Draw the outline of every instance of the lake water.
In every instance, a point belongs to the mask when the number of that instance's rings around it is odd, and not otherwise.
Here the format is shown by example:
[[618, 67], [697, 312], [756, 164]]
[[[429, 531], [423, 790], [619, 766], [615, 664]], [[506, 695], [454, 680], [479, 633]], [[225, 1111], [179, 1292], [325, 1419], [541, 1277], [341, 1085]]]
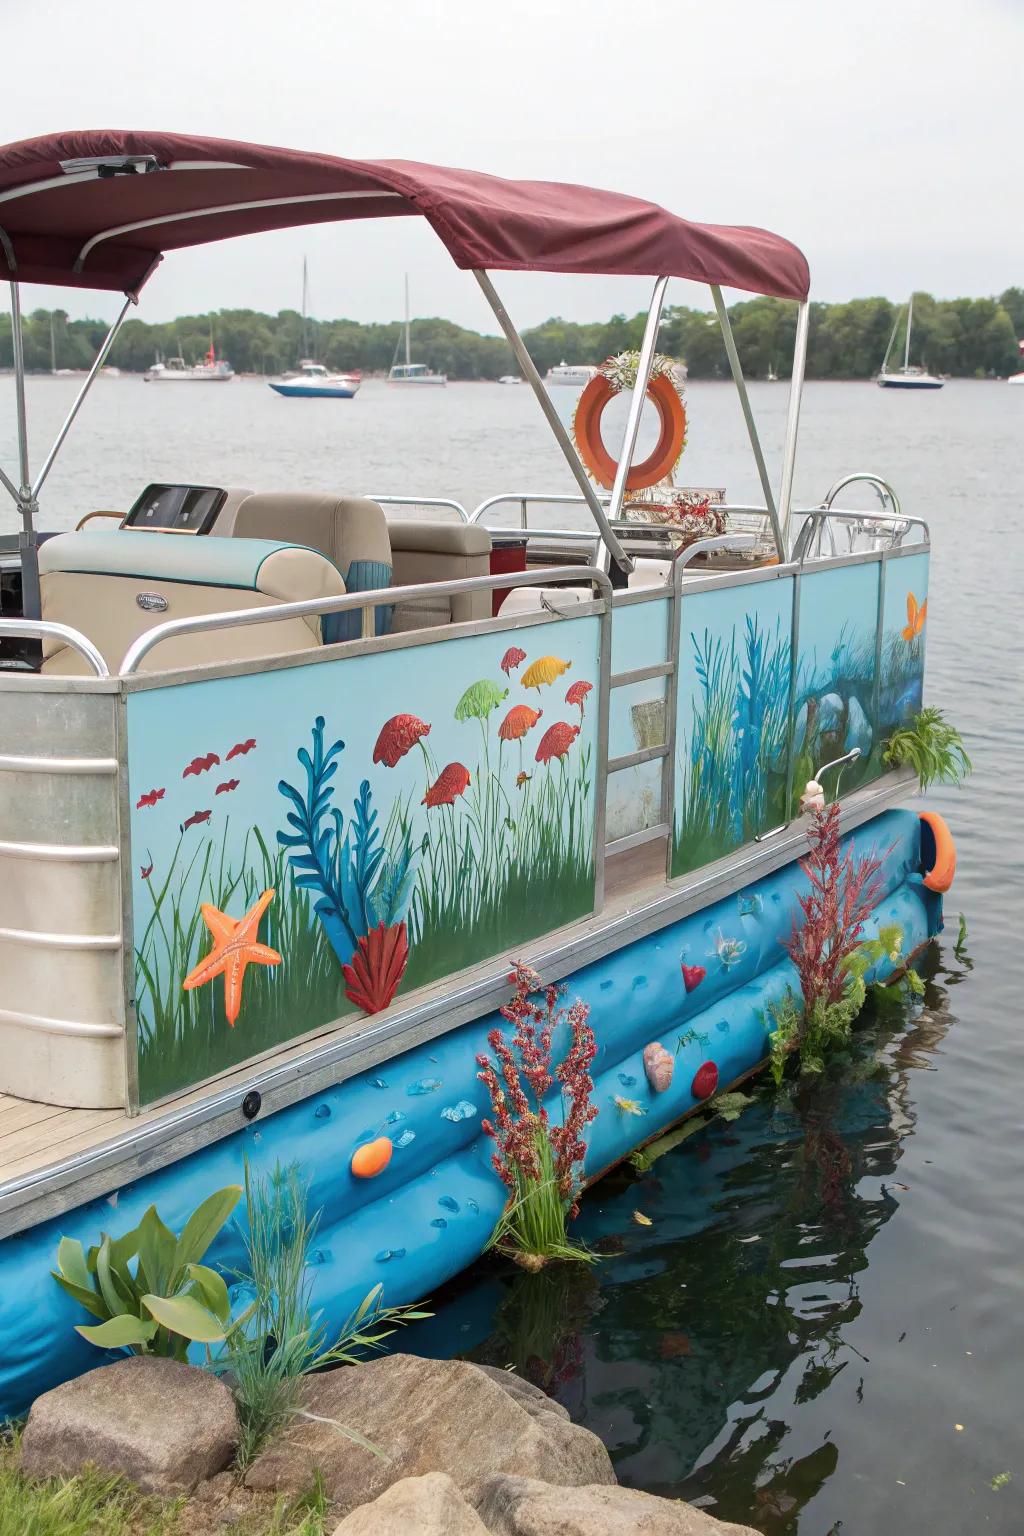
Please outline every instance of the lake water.
[[[907, 511], [928, 518], [933, 538], [926, 694], [964, 732], [976, 769], [966, 788], [928, 796], [953, 826], [961, 860], [944, 933], [922, 967], [928, 986], [923, 1004], [867, 1028], [841, 1076], [784, 1108], [760, 1102], [737, 1121], [692, 1138], [641, 1177], [620, 1170], [587, 1197], [580, 1230], [605, 1253], [597, 1268], [531, 1277], [485, 1262], [434, 1299], [437, 1319], [420, 1327], [412, 1347], [519, 1365], [607, 1443], [624, 1484], [705, 1502], [715, 1513], [779, 1536], [903, 1536], [907, 1531], [1019, 1533], [1024, 1527], [1024, 1327], [1024, 1050], [1021, 1043], [1021, 930], [1024, 909], [1018, 799], [1024, 735], [1021, 592], [1024, 581], [1024, 389], [954, 381], [938, 394], [895, 395], [866, 384], [811, 384], [805, 393], [796, 503], [815, 503], [842, 472], [873, 469], [894, 484]], [[41, 526], [66, 528], [94, 507], [125, 508], [148, 480], [180, 479], [273, 488], [454, 496], [470, 507], [497, 490], [572, 490], [568, 474], [526, 387], [464, 385], [409, 394], [369, 382], [354, 402], [285, 402], [254, 381], [184, 390], [124, 379], [99, 382], [44, 492]], [[682, 478], [748, 500], [757, 488], [732, 387], [695, 384], [689, 388], [690, 436]], [[35, 459], [73, 394], [72, 381], [29, 381]], [[771, 464], [779, 465], [787, 387], [760, 384], [750, 391]], [[0, 464], [13, 469], [12, 380], [0, 378]], [[959, 912], [969, 925], [965, 951], [954, 955]]]

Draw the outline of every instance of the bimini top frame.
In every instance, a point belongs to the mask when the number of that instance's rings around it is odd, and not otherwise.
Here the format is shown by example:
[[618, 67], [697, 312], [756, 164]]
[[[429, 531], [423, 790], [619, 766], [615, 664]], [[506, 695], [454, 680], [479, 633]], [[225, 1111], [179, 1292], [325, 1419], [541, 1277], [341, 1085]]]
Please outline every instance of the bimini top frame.
[[[602, 534], [609, 563], [627, 572], [631, 565], [610, 525], [621, 510], [669, 276], [711, 284], [780, 552], [785, 558], [785, 526], [793, 471], [787, 458], [778, 505], [772, 495], [719, 291], [724, 286], [800, 301], [797, 353], [806, 341], [807, 261], [793, 244], [760, 228], [690, 223], [643, 199], [570, 184], [507, 180], [472, 171], [403, 161], [361, 161], [224, 140], [131, 131], [89, 131], [52, 135], [0, 148], [0, 275], [11, 281], [20, 458], [18, 483], [4, 473], [0, 479], [22, 514], [21, 550], [27, 615], [39, 612], [34, 522], [39, 489], [128, 308], [167, 251], [273, 229], [361, 218], [421, 215], [430, 223], [459, 268], [473, 270], [536, 393]], [[487, 273], [489, 269], [654, 276], [656, 280], [608, 516]], [[26, 282], [123, 292], [127, 301], [35, 481], [29, 473], [18, 285]], [[794, 364], [787, 456], [794, 447], [803, 359]]]

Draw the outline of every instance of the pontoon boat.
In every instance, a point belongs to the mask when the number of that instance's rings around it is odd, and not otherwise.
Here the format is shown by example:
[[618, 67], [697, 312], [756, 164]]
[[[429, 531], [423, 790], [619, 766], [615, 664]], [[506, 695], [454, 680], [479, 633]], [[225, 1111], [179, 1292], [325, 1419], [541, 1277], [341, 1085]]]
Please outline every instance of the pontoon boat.
[[[346, 1317], [378, 1278], [390, 1305], [423, 1297], [480, 1255], [506, 1200], [479, 1125], [488, 1105], [475, 1060], [506, 996], [510, 956], [588, 1002], [599, 1046], [586, 1172], [592, 1178], [755, 1069], [767, 1056], [766, 1008], [797, 982], [784, 948], [804, 885], [801, 788], [814, 773], [840, 801], [846, 838], [882, 860], [875, 925], [899, 923], [908, 956], [941, 925], [934, 826], [903, 806], [917, 781], [883, 765], [886, 738], [921, 705], [929, 533], [876, 475], [848, 474], [811, 508], [791, 504], [808, 328], [808, 266], [796, 247], [763, 229], [697, 225], [628, 195], [399, 161], [363, 161], [166, 133], [96, 131], [55, 135], [0, 148], [0, 269], [11, 283], [18, 460], [0, 473], [21, 525], [2, 544], [0, 841], [0, 1414], [16, 1414], [41, 1390], [98, 1362], [74, 1328], [86, 1315], [49, 1277], [62, 1234], [89, 1245], [132, 1228], [151, 1203], [175, 1231], [202, 1197], [254, 1167], [300, 1162], [321, 1210], [315, 1299], [328, 1326]], [[344, 479], [322, 486], [157, 483], [134, 438], [140, 495], [133, 507], [44, 540], [49, 469], [119, 328], [167, 253], [264, 229], [421, 215], [489, 302], [575, 479], [576, 495], [501, 488], [473, 512], [421, 485], [395, 443], [395, 494], [368, 494]], [[712, 508], [725, 532], [680, 546], [670, 527], [632, 517], [640, 414], [649, 388], [666, 389], [654, 346], [671, 277], [710, 283], [764, 500]], [[655, 281], [611, 484], [592, 480], [495, 287], [495, 271], [646, 275]], [[21, 321], [22, 293], [41, 284], [123, 294], [123, 307], [49, 452], [30, 466]], [[798, 314], [781, 479], [769, 477], [722, 293], [725, 286], [792, 300]], [[386, 1137], [391, 1155], [372, 1178], [359, 1177], [358, 1149]], [[206, 1260], [227, 1270], [239, 1261], [241, 1237], [228, 1228]], [[538, 525], [540, 504], [590, 516], [590, 527]], [[675, 1071], [648, 1081], [643, 1050], [659, 1040]], [[873, 513], [842, 504], [858, 481], [883, 498]]]

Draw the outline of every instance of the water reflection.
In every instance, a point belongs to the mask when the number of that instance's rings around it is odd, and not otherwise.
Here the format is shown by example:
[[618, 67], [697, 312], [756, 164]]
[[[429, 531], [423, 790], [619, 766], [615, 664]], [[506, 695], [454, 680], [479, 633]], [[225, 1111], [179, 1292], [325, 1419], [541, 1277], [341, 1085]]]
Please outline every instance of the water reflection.
[[[916, 1124], [909, 1073], [930, 1064], [950, 1025], [946, 990], [962, 973], [939, 976], [934, 951], [922, 970], [928, 986], [924, 1004], [875, 1014], [837, 1070], [778, 1099], [766, 1093], [733, 1124], [719, 1122], [658, 1160], [645, 1175], [621, 1168], [590, 1194], [584, 1205], [581, 1236], [604, 1256], [595, 1268], [564, 1267], [533, 1276], [486, 1262], [436, 1300], [433, 1347], [516, 1370], [554, 1396], [606, 1442], [622, 1483], [705, 1504], [723, 1518], [751, 1524], [773, 1536], [798, 1530], [800, 1512], [835, 1473], [848, 1394], [828, 1397], [839, 1377], [856, 1380], [852, 1401], [861, 1401], [868, 1361], [844, 1335], [862, 1311], [859, 1284], [873, 1237], [900, 1208], [900, 1156]], [[649, 1228], [633, 1221], [637, 1209], [653, 1221]]]

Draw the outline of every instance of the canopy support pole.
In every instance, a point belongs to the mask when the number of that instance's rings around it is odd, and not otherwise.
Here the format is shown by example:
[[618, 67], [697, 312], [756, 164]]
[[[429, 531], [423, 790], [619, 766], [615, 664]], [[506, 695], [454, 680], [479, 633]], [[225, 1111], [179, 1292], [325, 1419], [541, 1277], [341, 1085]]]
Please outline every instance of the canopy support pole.
[[32, 485], [32, 496], [36, 498], [69, 431], [98, 373], [106, 359], [131, 305], [136, 302], [133, 296], [128, 296], [118, 315], [112, 324], [80, 389]]
[[551, 400], [535, 364], [496, 291], [488, 273], [481, 269], [473, 269], [473, 273], [538, 401], [549, 425], [599, 529], [610, 559], [627, 577], [634, 567], [634, 562], [625, 552], [612, 527], [605, 510], [569, 435]]
[[19, 462], [19, 485], [15, 484], [0, 467], [0, 483], [12, 498], [22, 519], [18, 542], [21, 565], [23, 617], [37, 621], [41, 616], [41, 604], [35, 519], [38, 509], [38, 496], [60, 449], [121, 327], [134, 298], [129, 296], [111, 327], [34, 481], [31, 477], [29, 461], [23, 334], [19, 284], [11, 280], [12, 345], [15, 377]]
[[786, 552], [779, 517], [744, 378], [727, 310], [724, 303], [721, 287], [717, 284], [710, 284], [711, 289], [733, 377], [737, 390], [767, 509], [772, 525], [774, 538], [780, 563], [786, 561]]
[[615, 474], [607, 516], [612, 523], [618, 520], [621, 516], [641, 418], [654, 360], [658, 334], [668, 281], [668, 276], [661, 276], [656, 279], [638, 358], [637, 375], [631, 396], [628, 416]]
[[22, 321], [19, 283], [12, 279], [10, 283], [12, 327], [12, 346], [15, 382], [19, 464], [19, 482], [16, 488], [5, 474], [4, 485], [12, 495], [23, 523], [18, 538], [21, 567], [23, 616], [28, 619], [38, 619], [41, 615], [36, 534], [33, 517], [38, 509], [31, 485], [25, 391], [25, 374]]
[[793, 358], [779, 503], [783, 537], [788, 551], [790, 543], [790, 527], [796, 450], [809, 332], [809, 300], [804, 300], [799, 306]]

